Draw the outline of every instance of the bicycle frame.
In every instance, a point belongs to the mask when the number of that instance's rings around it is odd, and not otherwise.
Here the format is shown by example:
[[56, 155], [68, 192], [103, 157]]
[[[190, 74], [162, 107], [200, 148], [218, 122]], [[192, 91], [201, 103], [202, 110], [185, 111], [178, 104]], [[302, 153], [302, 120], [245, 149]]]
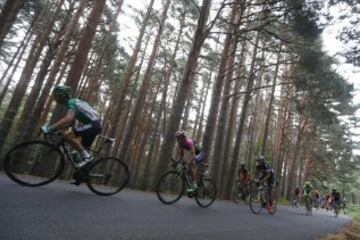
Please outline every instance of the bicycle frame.
[[[74, 171], [78, 171], [80, 170], [76, 167], [76, 163], [73, 158], [70, 152], [69, 148], [69, 144], [65, 141], [64, 136], [64, 134], [60, 131], [57, 132], [52, 134], [44, 134], [46, 142], [47, 141], [48, 141], [52, 144], [60, 149], [63, 153], [66, 159], [70, 162], [71, 166], [76, 170]], [[100, 135], [98, 137], [105, 140], [99, 147], [97, 150], [89, 150], [93, 153], [94, 159], [94, 160], [99, 159], [99, 156], [102, 150], [104, 145], [107, 143], [111, 143], [115, 140]], [[55, 138], [58, 137], [58, 139]]]

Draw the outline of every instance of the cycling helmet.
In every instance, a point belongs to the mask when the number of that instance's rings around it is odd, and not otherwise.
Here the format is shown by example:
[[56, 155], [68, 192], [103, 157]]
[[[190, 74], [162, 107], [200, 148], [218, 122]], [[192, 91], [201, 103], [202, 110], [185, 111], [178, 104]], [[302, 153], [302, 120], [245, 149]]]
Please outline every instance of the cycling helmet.
[[175, 137], [177, 138], [181, 137], [185, 137], [185, 132], [183, 130], [179, 130], [175, 133]]
[[53, 95], [57, 97], [61, 96], [70, 97], [71, 95], [71, 88], [69, 86], [63, 85], [57, 85], [53, 90]]
[[261, 155], [257, 157], [256, 160], [256, 168], [264, 168], [266, 164], [265, 165], [265, 160], [264, 156]]
[[246, 168], [246, 166], [243, 162], [240, 166], [240, 170], [245, 170]]
[[305, 186], [310, 186], [311, 184], [308, 180], [306, 183], [305, 181]]

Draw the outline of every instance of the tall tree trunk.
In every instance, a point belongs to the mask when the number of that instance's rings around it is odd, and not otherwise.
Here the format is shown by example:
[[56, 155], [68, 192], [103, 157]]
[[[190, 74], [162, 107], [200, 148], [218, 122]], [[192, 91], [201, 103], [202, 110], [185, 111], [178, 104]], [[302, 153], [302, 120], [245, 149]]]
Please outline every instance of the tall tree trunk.
[[[135, 91], [134, 89], [134, 93], [131, 96], [129, 100], [129, 107], [124, 109], [126, 109], [127, 110], [120, 115], [125, 115], [120, 117], [126, 120], [122, 121], [116, 122], [113, 128], [117, 129], [116, 135], [115, 136], [116, 140], [113, 148], [112, 149], [112, 155], [117, 155], [117, 152], [121, 151], [120, 150], [120, 145], [122, 141], [122, 138], [124, 134], [124, 128], [125, 130], [127, 120], [130, 113], [132, 103], [135, 98]], [[135, 77], [135, 80], [133, 84], [135, 86], [134, 88], [135, 90], [138, 84], [139, 78], [140, 80], [140, 75], [143, 63], [147, 52], [148, 46], [150, 40], [151, 34], [148, 34], [143, 51], [141, 52], [143, 52], [139, 66], [137, 68], [137, 73]], [[116, 117], [114, 114], [111, 116]]]
[[[228, 173], [229, 153], [232, 148], [233, 142], [234, 131], [236, 123], [236, 117], [240, 101], [240, 97], [236, 96], [232, 96], [231, 103], [231, 107], [229, 113], [228, 121], [227, 126], [227, 130], [225, 133], [225, 139], [223, 157], [222, 155], [223, 160], [222, 173], [221, 172], [222, 185], [221, 189], [226, 189], [226, 174]], [[245, 69], [246, 45], [244, 41], [241, 42], [242, 48], [238, 65], [239, 65], [236, 75], [235, 80], [235, 84], [233, 92], [236, 93], [240, 90], [243, 82]]]
[[122, 84], [118, 95], [116, 101], [116, 108], [113, 115], [113, 123], [112, 125], [117, 127], [112, 128], [110, 134], [110, 136], [114, 136], [117, 131], [117, 130], [120, 126], [116, 125], [119, 121], [123, 107], [124, 102], [128, 89], [129, 84], [134, 72], [135, 65], [136, 63], [137, 57], [141, 49], [142, 42], [145, 32], [147, 26], [150, 18], [154, 1], [155, 0], [151, 0], [143, 19], [141, 27], [133, 53], [128, 62], [122, 78]]
[[73, 91], [77, 90], [78, 83], [82, 73], [85, 66], [86, 59], [96, 32], [96, 29], [102, 14], [105, 4], [106, 0], [96, 0], [89, 15], [85, 29], [80, 41], [78, 47], [76, 51], [75, 58], [67, 77], [66, 84], [72, 87]]
[[[177, 96], [173, 105], [172, 113], [171, 113], [167, 127], [163, 144], [160, 151], [159, 162], [158, 166], [156, 170], [155, 176], [159, 176], [164, 170], [165, 172], [175, 141], [173, 134], [177, 129], [181, 120], [181, 118], [186, 99], [194, 78], [195, 71], [198, 63], [198, 58], [204, 41], [207, 35], [206, 27], [206, 23], [210, 12], [211, 0], [203, 0], [199, 18], [196, 31], [192, 41], [192, 45], [185, 64], [184, 70], [179, 89]], [[153, 187], [155, 188], [157, 182], [154, 182]]]
[[145, 71], [143, 82], [140, 88], [137, 100], [135, 105], [134, 112], [129, 122], [129, 126], [126, 131], [125, 136], [124, 142], [120, 151], [120, 155], [126, 162], [128, 157], [127, 153], [129, 146], [135, 127], [138, 123], [138, 121], [143, 110], [143, 107], [149, 87], [154, 65], [155, 65], [156, 56], [160, 45], [161, 36], [164, 28], [165, 22], [167, 18], [167, 14], [171, 1], [167, 0], [161, 16], [161, 18], [157, 34], [154, 43], [153, 48], [149, 60], [149, 62]]
[[281, 53], [278, 53], [276, 66], [272, 84], [271, 94], [270, 96], [268, 109], [266, 117], [264, 133], [262, 142], [261, 155], [265, 155], [266, 149], [267, 140], [268, 136], [269, 126], [272, 110], [272, 108], [274, 100], [276, 84], [280, 62]]
[[210, 89], [211, 80], [212, 70], [210, 70], [210, 74], [203, 74], [203, 81], [205, 85], [206, 83], [206, 90], [203, 102], [205, 103], [202, 105], [201, 114], [199, 120], [199, 125], [195, 138], [198, 142], [202, 139], [203, 131], [203, 122], [205, 111], [206, 103], [208, 98], [208, 94]]
[[294, 148], [294, 153], [293, 153], [291, 165], [290, 164], [287, 182], [287, 199], [290, 199], [292, 191], [292, 190], [294, 187], [296, 176], [295, 172], [297, 167], [299, 156], [300, 151], [301, 153], [301, 148], [303, 137], [305, 127], [307, 123], [306, 122], [308, 121], [301, 119], [299, 124], [299, 128], [297, 136], [296, 141]]
[[255, 78], [255, 66], [256, 58], [258, 51], [258, 46], [260, 38], [260, 32], [258, 32], [256, 36], [254, 47], [252, 54], [252, 59], [248, 77], [247, 80], [247, 84], [245, 92], [244, 101], [242, 105], [240, 119], [234, 147], [232, 152], [230, 168], [229, 176], [227, 182], [225, 197], [229, 200], [232, 191], [235, 177], [236, 167], [238, 161], [239, 153], [242, 141], [244, 126], [245, 121], [249, 102], [250, 102], [254, 78]]
[[103, 64], [103, 60], [110, 43], [110, 38], [115, 28], [117, 21], [117, 19], [121, 11], [124, 0], [120, 0], [117, 5], [117, 9], [114, 18], [113, 22], [110, 25], [109, 29], [106, 34], [102, 42], [101, 52], [93, 73], [92, 73], [89, 81], [89, 85], [87, 89], [86, 94], [84, 94], [86, 100], [91, 103], [91, 102], [93, 102], [92, 96], [94, 99], [94, 93], [97, 93], [99, 88], [101, 84], [101, 81], [100, 84], [98, 80], [100, 73], [101, 68], [102, 70]]
[[[43, 87], [40, 95], [37, 101], [34, 106], [31, 114], [29, 118], [29, 123], [28, 129], [25, 134], [25, 136], [31, 136], [36, 128], [39, 124], [40, 117], [45, 104], [50, 92], [50, 90], [54, 83], [57, 73], [58, 73], [65, 56], [65, 55], [68, 50], [69, 44], [79, 19], [87, 1], [85, 0], [81, 0], [79, 7], [66, 28], [66, 31], [63, 37], [56, 56], [46, 81]], [[67, 65], [66, 63], [63, 68], [66, 69]]]
[[[0, 149], [2, 148], [10, 130], [13, 123], [13, 120], [15, 117], [19, 108], [26, 91], [29, 84], [35, 67], [37, 63], [41, 53], [46, 43], [47, 38], [51, 31], [52, 26], [53, 26], [60, 7], [55, 9], [53, 13], [50, 13], [50, 16], [45, 23], [43, 31], [39, 33], [35, 40], [31, 50], [29, 54], [29, 57], [25, 65], [15, 90], [8, 107], [0, 124], [0, 136], [2, 136], [0, 139]], [[60, 1], [59, 6], [61, 6], [64, 0]]]
[[227, 127], [226, 125], [228, 117], [229, 103], [229, 98], [228, 96], [230, 92], [232, 79], [233, 74], [234, 70], [235, 54], [237, 42], [235, 36], [233, 36], [230, 45], [228, 55], [227, 69], [225, 71], [226, 76], [222, 99], [221, 100], [221, 105], [220, 112], [218, 118], [218, 122], [216, 130], [214, 146], [214, 151], [213, 160], [212, 177], [217, 184], [218, 189], [220, 189], [220, 181], [219, 176], [221, 176], [222, 169], [223, 163], [226, 159], [223, 159], [224, 143], [225, 136], [224, 131]]
[[2, 46], [3, 42], [4, 39], [17, 18], [17, 15], [19, 11], [24, 5], [26, 1], [24, 0], [7, 0], [3, 7], [1, 12], [0, 15], [0, 47]]
[[216, 124], [217, 117], [220, 100], [226, 74], [226, 68], [228, 64], [229, 58], [233, 53], [231, 50], [231, 44], [233, 40], [235, 32], [236, 27], [240, 25], [241, 15], [238, 11], [238, 6], [241, 0], [235, 0], [230, 16], [229, 23], [227, 30], [229, 34], [227, 34], [225, 40], [220, 62], [217, 76], [214, 84], [210, 107], [203, 138], [203, 147], [205, 152], [210, 156], [213, 142], [213, 137]]
[[[26, 35], [18, 49], [13, 59], [14, 61], [17, 56], [17, 59], [14, 65], [12, 65], [12, 60], [8, 68], [7, 69], [7, 70], [11, 68], [12, 66], [12, 70], [6, 81], [4, 86], [0, 95], [0, 108], [2, 105], [3, 101], [5, 97], [9, 87], [13, 79], [13, 77], [15, 73], [18, 69], [19, 64], [23, 56], [32, 37], [33, 33], [33, 31], [31, 31], [29, 35]], [[3, 73], [2, 79], [5, 79], [7, 72], [7, 71]], [[18, 51], [20, 51], [19, 53], [18, 55]], [[11, 67], [10, 65], [11, 63]]]

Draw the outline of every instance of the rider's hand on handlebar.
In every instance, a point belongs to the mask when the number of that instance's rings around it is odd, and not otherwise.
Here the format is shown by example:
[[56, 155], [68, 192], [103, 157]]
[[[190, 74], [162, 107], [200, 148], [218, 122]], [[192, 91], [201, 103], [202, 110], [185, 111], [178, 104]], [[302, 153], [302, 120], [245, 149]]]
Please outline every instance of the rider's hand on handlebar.
[[48, 126], [48, 125], [44, 125], [40, 127], [42, 132], [45, 134], [50, 134], [54, 132], [54, 129]]

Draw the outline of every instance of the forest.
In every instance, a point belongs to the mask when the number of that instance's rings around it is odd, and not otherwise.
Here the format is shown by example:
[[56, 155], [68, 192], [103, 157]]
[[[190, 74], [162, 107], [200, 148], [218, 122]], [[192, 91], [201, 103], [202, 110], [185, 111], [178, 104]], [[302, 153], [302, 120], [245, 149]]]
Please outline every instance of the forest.
[[[357, 111], [359, 107], [353, 100], [357, 90], [337, 69], [339, 61], [324, 50], [322, 32], [327, 26], [352, 16], [350, 27], [343, 28], [338, 37], [349, 47], [338, 53], [355, 67], [360, 66], [360, 9], [355, 0], [184, 0], [0, 0], [0, 164], [6, 151], [16, 143], [38, 138], [39, 126], [59, 120], [64, 110], [55, 103], [51, 93], [54, 86], [61, 84], [71, 86], [74, 96], [87, 102], [101, 114], [103, 135], [115, 138], [115, 143], [105, 149], [108, 155], [115, 156], [128, 163], [131, 177], [127, 187], [152, 192], [159, 176], [170, 167], [176, 141], [174, 133], [180, 129], [203, 146], [209, 166], [209, 174], [217, 184], [218, 198], [230, 199], [239, 166], [243, 163], [250, 169], [254, 168], [256, 156], [263, 155], [275, 170], [281, 196], [290, 199], [294, 187], [310, 180], [315, 187], [325, 193], [336, 187], [350, 202], [360, 204], [360, 156], [355, 154], [359, 144], [353, 131], [358, 125]], [[337, 16], [330, 14], [333, 8], [346, 9]]]

